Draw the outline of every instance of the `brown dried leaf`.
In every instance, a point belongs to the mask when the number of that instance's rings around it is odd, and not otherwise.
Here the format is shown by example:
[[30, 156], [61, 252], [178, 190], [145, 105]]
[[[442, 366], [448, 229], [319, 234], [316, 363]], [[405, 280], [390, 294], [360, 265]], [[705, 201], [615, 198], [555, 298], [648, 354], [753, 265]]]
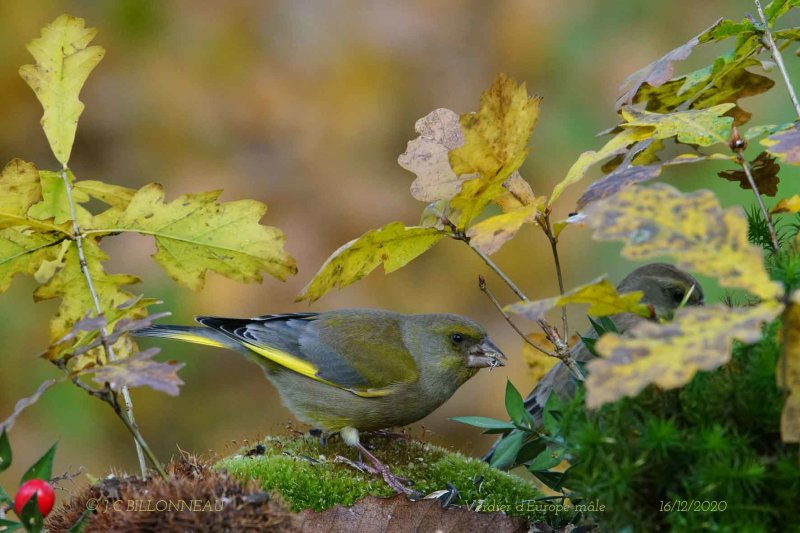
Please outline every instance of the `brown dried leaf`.
[[156, 348], [152, 348], [121, 361], [93, 368], [86, 373], [93, 373], [93, 381], [101, 384], [108, 383], [113, 389], [118, 391], [125, 387], [147, 386], [155, 390], [160, 391], [172, 396], [178, 396], [180, 387], [184, 382], [177, 376], [177, 372], [183, 367], [184, 363], [171, 362], [163, 363], [151, 360], [160, 351]]
[[414, 173], [417, 177], [411, 185], [411, 195], [419, 201], [430, 202], [452, 198], [460, 189], [463, 181], [477, 177], [476, 173], [457, 176], [451, 169], [448, 152], [465, 144], [459, 121], [459, 115], [453, 111], [445, 108], [440, 108], [419, 119], [415, 125], [415, 131], [420, 135], [408, 143], [406, 151], [397, 158], [400, 166]]
[[[760, 193], [772, 197], [776, 196], [779, 180], [778, 173], [781, 167], [776, 163], [776, 159], [766, 152], [762, 152], [753, 160], [750, 163], [751, 172]], [[729, 181], [733, 181], [738, 182], [741, 189], [752, 189], [746, 174], [743, 170], [727, 170], [719, 172], [718, 176]]]
[[391, 498], [366, 497], [350, 507], [337, 506], [321, 512], [306, 510], [301, 513], [301, 530], [305, 533], [345, 533], [362, 532], [379, 533], [383, 532], [426, 533], [435, 531], [441, 533], [452, 533], [490, 531], [494, 533], [525, 533], [530, 530], [527, 521], [519, 517], [511, 517], [499, 512], [488, 513], [472, 511], [465, 508], [442, 508], [439, 500], [431, 499], [412, 501], [400, 494]]

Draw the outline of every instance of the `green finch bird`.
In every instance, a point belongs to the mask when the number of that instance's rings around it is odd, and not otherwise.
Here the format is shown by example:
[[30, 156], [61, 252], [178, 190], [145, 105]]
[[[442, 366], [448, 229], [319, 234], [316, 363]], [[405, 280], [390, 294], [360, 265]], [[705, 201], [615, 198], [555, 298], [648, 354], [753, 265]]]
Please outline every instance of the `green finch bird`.
[[[703, 290], [698, 281], [687, 273], [671, 265], [662, 263], [652, 263], [638, 268], [633, 271], [618, 284], [617, 290], [620, 294], [638, 291], [643, 291], [642, 303], [651, 306], [656, 318], [661, 320], [670, 319], [680, 305], [702, 305], [704, 300]], [[554, 393], [562, 399], [567, 400], [576, 395], [577, 381], [562, 362], [558, 362], [540, 380], [524, 401], [525, 408], [531, 413], [536, 427], [541, 427], [544, 407], [550, 395]], [[610, 316], [619, 333], [623, 334], [639, 323], [647, 319], [635, 314], [621, 313]], [[582, 342], [578, 342], [570, 352], [577, 362], [586, 362], [594, 357]], [[490, 461], [496, 445], [484, 456], [484, 460]], [[597, 333], [592, 330], [583, 336], [587, 338], [595, 338]]]
[[464, 317], [451, 314], [427, 314], [409, 315], [371, 309], [350, 309], [316, 313], [267, 315], [250, 319], [196, 317], [202, 327], [156, 325], [137, 331], [137, 335], [169, 338], [239, 351], [261, 365], [285, 404], [298, 419], [328, 433], [338, 431], [346, 443], [357, 448], [373, 465], [391, 487], [400, 492], [410, 492], [390, 471], [359, 442], [359, 431], [371, 431], [410, 424], [428, 415], [450, 398], [455, 391], [482, 368], [502, 366], [505, 356], [493, 343], [480, 325]]

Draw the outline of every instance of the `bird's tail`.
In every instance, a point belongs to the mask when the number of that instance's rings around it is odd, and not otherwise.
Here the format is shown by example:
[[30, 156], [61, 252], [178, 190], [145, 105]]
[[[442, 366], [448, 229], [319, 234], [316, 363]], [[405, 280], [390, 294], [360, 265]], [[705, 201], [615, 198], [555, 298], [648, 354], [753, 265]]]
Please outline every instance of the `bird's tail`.
[[132, 333], [136, 336], [156, 337], [173, 339], [186, 342], [241, 351], [242, 346], [220, 333], [205, 327], [178, 326], [166, 325], [151, 325], [151, 326], [137, 330]]

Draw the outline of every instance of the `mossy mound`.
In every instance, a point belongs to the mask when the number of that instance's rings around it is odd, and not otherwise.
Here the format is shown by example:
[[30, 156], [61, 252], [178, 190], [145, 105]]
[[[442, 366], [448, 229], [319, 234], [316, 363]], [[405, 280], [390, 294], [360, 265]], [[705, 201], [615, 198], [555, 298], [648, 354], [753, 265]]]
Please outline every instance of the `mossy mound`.
[[[351, 466], [334, 460], [338, 455], [356, 461], [358, 453], [334, 436], [322, 447], [317, 438], [309, 436], [269, 437], [255, 448], [245, 449], [218, 462], [215, 468], [227, 470], [229, 474], [243, 482], [256, 480], [264, 490], [279, 492], [283, 501], [295, 512], [304, 509], [323, 510], [338, 504], [348, 506], [369, 495], [390, 496], [395, 493], [381, 478], [360, 472]], [[487, 512], [497, 511], [538, 521], [546, 518], [545, 513], [535, 511], [533, 501], [543, 495], [533, 484], [516, 476], [489, 467], [486, 463], [440, 447], [408, 438], [390, 438], [383, 436], [364, 436], [361, 441], [398, 476], [414, 481], [413, 488], [424, 495], [452, 487], [459, 492], [456, 504]]]

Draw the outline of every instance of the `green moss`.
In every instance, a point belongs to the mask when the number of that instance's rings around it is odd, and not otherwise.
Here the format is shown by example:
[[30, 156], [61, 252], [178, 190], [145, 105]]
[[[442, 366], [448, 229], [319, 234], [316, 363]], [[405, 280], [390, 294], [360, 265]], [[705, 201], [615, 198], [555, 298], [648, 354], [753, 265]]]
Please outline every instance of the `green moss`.
[[[347, 506], [368, 495], [389, 496], [395, 494], [381, 478], [363, 473], [350, 466], [333, 460], [339, 455], [357, 461], [357, 453], [337, 438], [331, 439], [321, 448], [317, 439], [309, 436], [296, 437], [268, 437], [263, 443], [265, 449], [263, 454], [247, 456], [247, 449], [221, 460], [216, 467], [227, 471], [242, 481], [253, 479], [258, 481], [266, 491], [279, 491], [284, 501], [295, 511], [309, 508], [319, 511], [340, 504]], [[412, 480], [416, 490], [424, 494], [448, 488], [448, 483], [456, 488], [459, 494], [458, 504], [480, 508], [487, 511], [504, 510], [507, 514], [523, 516], [529, 519], [542, 520], [546, 515], [528, 509], [527, 503], [542, 495], [533, 484], [516, 476], [489, 467], [486, 463], [440, 447], [408, 438], [396, 439], [379, 436], [366, 436], [361, 439], [380, 460], [389, 466], [395, 475]]]

